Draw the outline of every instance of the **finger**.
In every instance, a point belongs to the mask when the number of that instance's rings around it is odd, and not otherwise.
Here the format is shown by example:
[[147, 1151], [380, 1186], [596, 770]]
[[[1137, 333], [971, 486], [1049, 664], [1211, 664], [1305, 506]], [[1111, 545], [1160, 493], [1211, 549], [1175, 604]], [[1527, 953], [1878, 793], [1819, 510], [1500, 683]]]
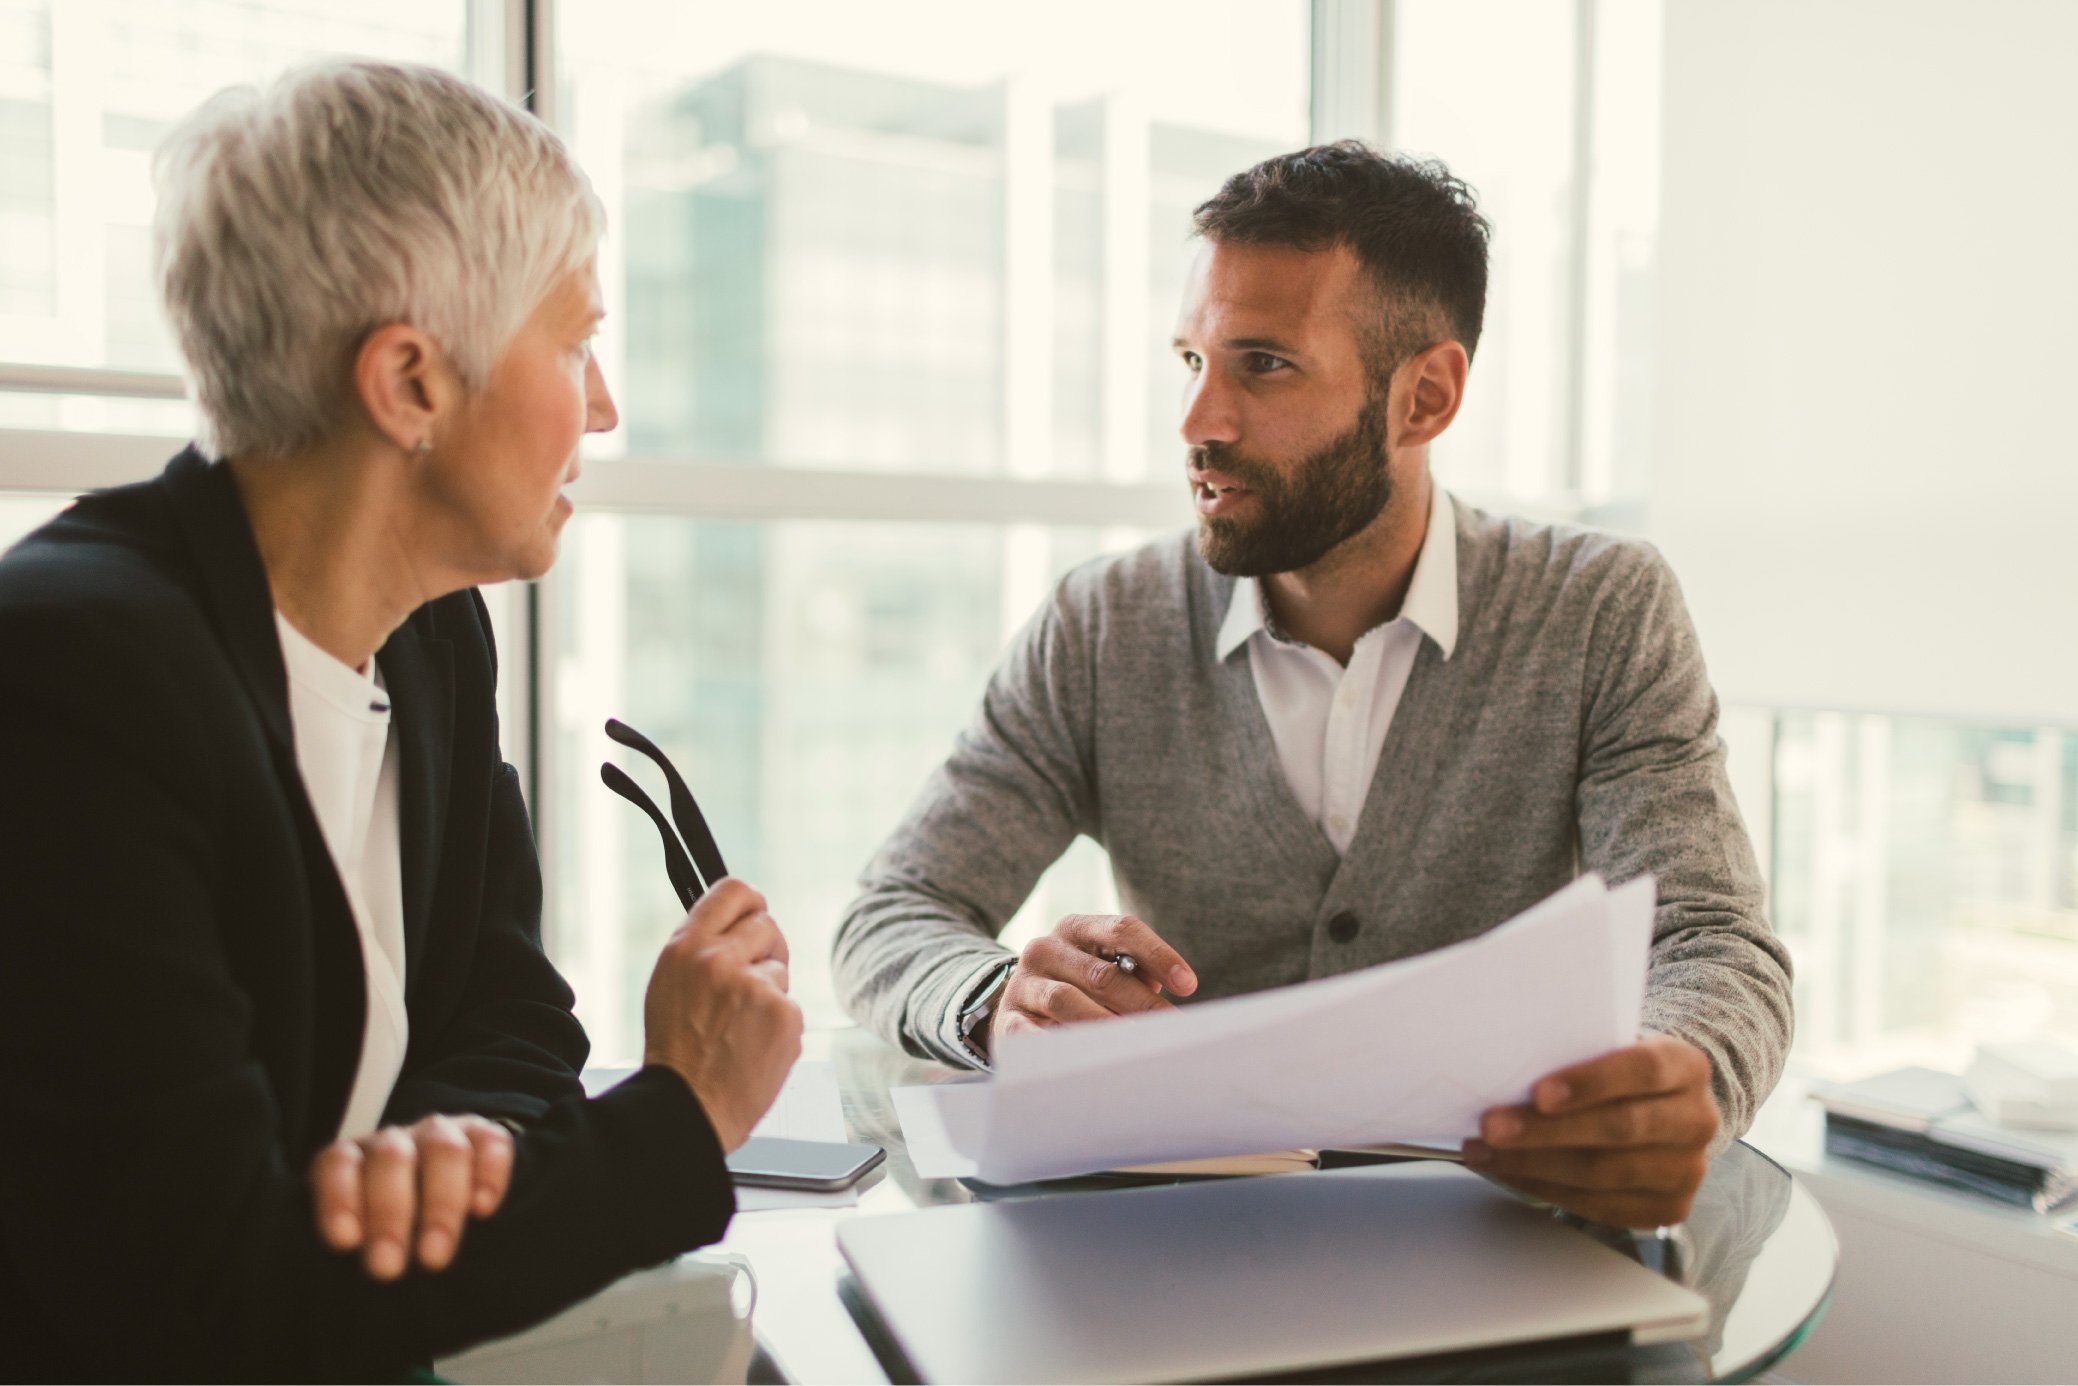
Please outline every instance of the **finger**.
[[783, 935], [769, 913], [759, 910], [740, 917], [719, 933], [709, 935], [706, 946], [722, 948], [745, 965], [771, 960], [790, 962], [790, 954]]
[[1709, 1060], [1698, 1048], [1667, 1036], [1658, 1036], [1550, 1074], [1533, 1085], [1532, 1104], [1541, 1112], [1552, 1114], [1625, 1098], [1665, 1094], [1693, 1085], [1708, 1085]]
[[1587, 1219], [1612, 1226], [1645, 1230], [1685, 1222], [1692, 1205], [1692, 1199], [1662, 1194], [1584, 1190], [1523, 1177], [1511, 1177], [1495, 1181], [1535, 1199]]
[[1087, 951], [1131, 954], [1150, 980], [1156, 980], [1178, 995], [1189, 995], [1197, 989], [1198, 979], [1181, 955], [1144, 922], [1131, 916], [1070, 915], [1061, 921], [1053, 932]]
[[763, 911], [767, 908], [767, 902], [759, 892], [745, 883], [732, 877], [725, 877], [713, 885], [693, 906], [680, 926], [680, 931], [707, 937], [722, 934], [743, 917]]
[[727, 929], [726, 936], [747, 950], [757, 949], [756, 961], [776, 960], [782, 963], [790, 963], [790, 949], [783, 932], [770, 913], [762, 910], [738, 920]]
[[470, 1213], [477, 1218], [489, 1217], [500, 1205], [509, 1185], [515, 1158], [514, 1134], [502, 1124], [474, 1116], [459, 1119], [473, 1152], [473, 1174]]
[[1701, 1150], [1667, 1146], [1585, 1150], [1577, 1149], [1498, 1150], [1474, 1140], [1463, 1149], [1468, 1167], [1506, 1179], [1525, 1178], [1582, 1190], [1602, 1192], [1626, 1191], [1664, 1193], [1691, 1191], [1700, 1183], [1705, 1168]]
[[338, 1141], [324, 1150], [313, 1160], [311, 1174], [317, 1224], [324, 1242], [335, 1251], [352, 1251], [361, 1245], [364, 1226], [362, 1200], [362, 1154], [359, 1146], [352, 1141]]
[[999, 1007], [990, 1025], [991, 1044], [999, 1041], [1005, 1035], [1022, 1031], [1045, 1028], [1044, 1023], [1021, 1012]]
[[410, 1135], [400, 1128], [382, 1128], [361, 1142], [364, 1159], [363, 1194], [367, 1227], [363, 1255], [365, 1269], [376, 1280], [394, 1280], [406, 1270], [417, 1201], [417, 1148]]
[[1022, 952], [1019, 965], [1027, 974], [1067, 983], [1098, 1003], [1106, 1012], [1119, 1015], [1174, 1007], [1150, 982], [1121, 970], [1116, 963], [1049, 934], [1033, 941]]
[[1014, 976], [1004, 995], [1004, 1008], [1007, 1012], [1024, 1015], [1043, 1024], [1065, 1024], [1110, 1019], [1115, 1014], [1067, 982], [1027, 974]]
[[419, 1194], [417, 1250], [419, 1262], [429, 1271], [443, 1270], [453, 1259], [474, 1194], [474, 1146], [453, 1117], [433, 1116], [420, 1121], [413, 1129], [419, 1156]]
[[1480, 1135], [1490, 1145], [1500, 1149], [1620, 1147], [1660, 1145], [1707, 1145], [1716, 1132], [1718, 1120], [1714, 1105], [1702, 1094], [1681, 1093], [1673, 1096], [1623, 1100], [1549, 1115], [1527, 1106], [1497, 1108], [1483, 1114]]

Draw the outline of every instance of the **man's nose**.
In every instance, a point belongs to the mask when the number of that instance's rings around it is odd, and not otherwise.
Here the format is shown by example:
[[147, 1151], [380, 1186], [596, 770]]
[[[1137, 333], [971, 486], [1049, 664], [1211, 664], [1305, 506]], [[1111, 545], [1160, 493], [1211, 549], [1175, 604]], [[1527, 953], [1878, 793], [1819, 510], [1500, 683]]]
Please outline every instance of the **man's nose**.
[[1208, 367], [1199, 372], [1186, 389], [1180, 435], [1185, 443], [1193, 448], [1212, 444], [1230, 444], [1239, 440], [1238, 417], [1232, 392], [1215, 371]]

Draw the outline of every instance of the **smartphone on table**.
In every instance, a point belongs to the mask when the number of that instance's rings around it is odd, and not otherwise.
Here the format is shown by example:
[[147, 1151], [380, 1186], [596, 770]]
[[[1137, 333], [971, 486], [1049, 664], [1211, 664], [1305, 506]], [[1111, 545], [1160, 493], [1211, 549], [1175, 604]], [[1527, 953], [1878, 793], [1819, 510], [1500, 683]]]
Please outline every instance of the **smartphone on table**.
[[727, 1165], [737, 1183], [754, 1187], [835, 1192], [849, 1187], [886, 1159], [884, 1149], [870, 1144], [824, 1142], [753, 1136], [727, 1158]]

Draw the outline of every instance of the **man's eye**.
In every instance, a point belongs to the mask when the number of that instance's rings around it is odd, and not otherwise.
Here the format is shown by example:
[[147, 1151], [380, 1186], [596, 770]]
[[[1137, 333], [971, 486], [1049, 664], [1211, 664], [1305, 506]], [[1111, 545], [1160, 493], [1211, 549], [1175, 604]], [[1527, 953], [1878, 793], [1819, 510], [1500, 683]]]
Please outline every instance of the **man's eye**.
[[1259, 374], [1272, 373], [1287, 368], [1289, 364], [1284, 359], [1265, 352], [1251, 352], [1248, 358], [1249, 370]]
[[1187, 369], [1194, 373], [1200, 370], [1203, 364], [1201, 356], [1194, 352], [1186, 351], [1181, 354], [1181, 358]]

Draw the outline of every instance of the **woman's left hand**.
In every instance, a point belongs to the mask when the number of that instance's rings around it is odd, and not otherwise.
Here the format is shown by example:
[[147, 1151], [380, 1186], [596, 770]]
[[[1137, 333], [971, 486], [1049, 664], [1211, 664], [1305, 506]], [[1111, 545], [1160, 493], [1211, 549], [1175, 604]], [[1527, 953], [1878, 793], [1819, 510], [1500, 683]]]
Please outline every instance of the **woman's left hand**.
[[487, 1217], [497, 1209], [505, 1194], [514, 1162], [514, 1138], [508, 1129], [483, 1117], [434, 1115], [407, 1127], [384, 1127], [365, 1137], [336, 1141], [313, 1160], [310, 1173], [319, 1236], [336, 1252], [360, 1251], [367, 1274], [379, 1281], [395, 1280], [407, 1270], [414, 1245], [420, 1266], [432, 1273], [449, 1266], [459, 1246], [466, 1216]]

